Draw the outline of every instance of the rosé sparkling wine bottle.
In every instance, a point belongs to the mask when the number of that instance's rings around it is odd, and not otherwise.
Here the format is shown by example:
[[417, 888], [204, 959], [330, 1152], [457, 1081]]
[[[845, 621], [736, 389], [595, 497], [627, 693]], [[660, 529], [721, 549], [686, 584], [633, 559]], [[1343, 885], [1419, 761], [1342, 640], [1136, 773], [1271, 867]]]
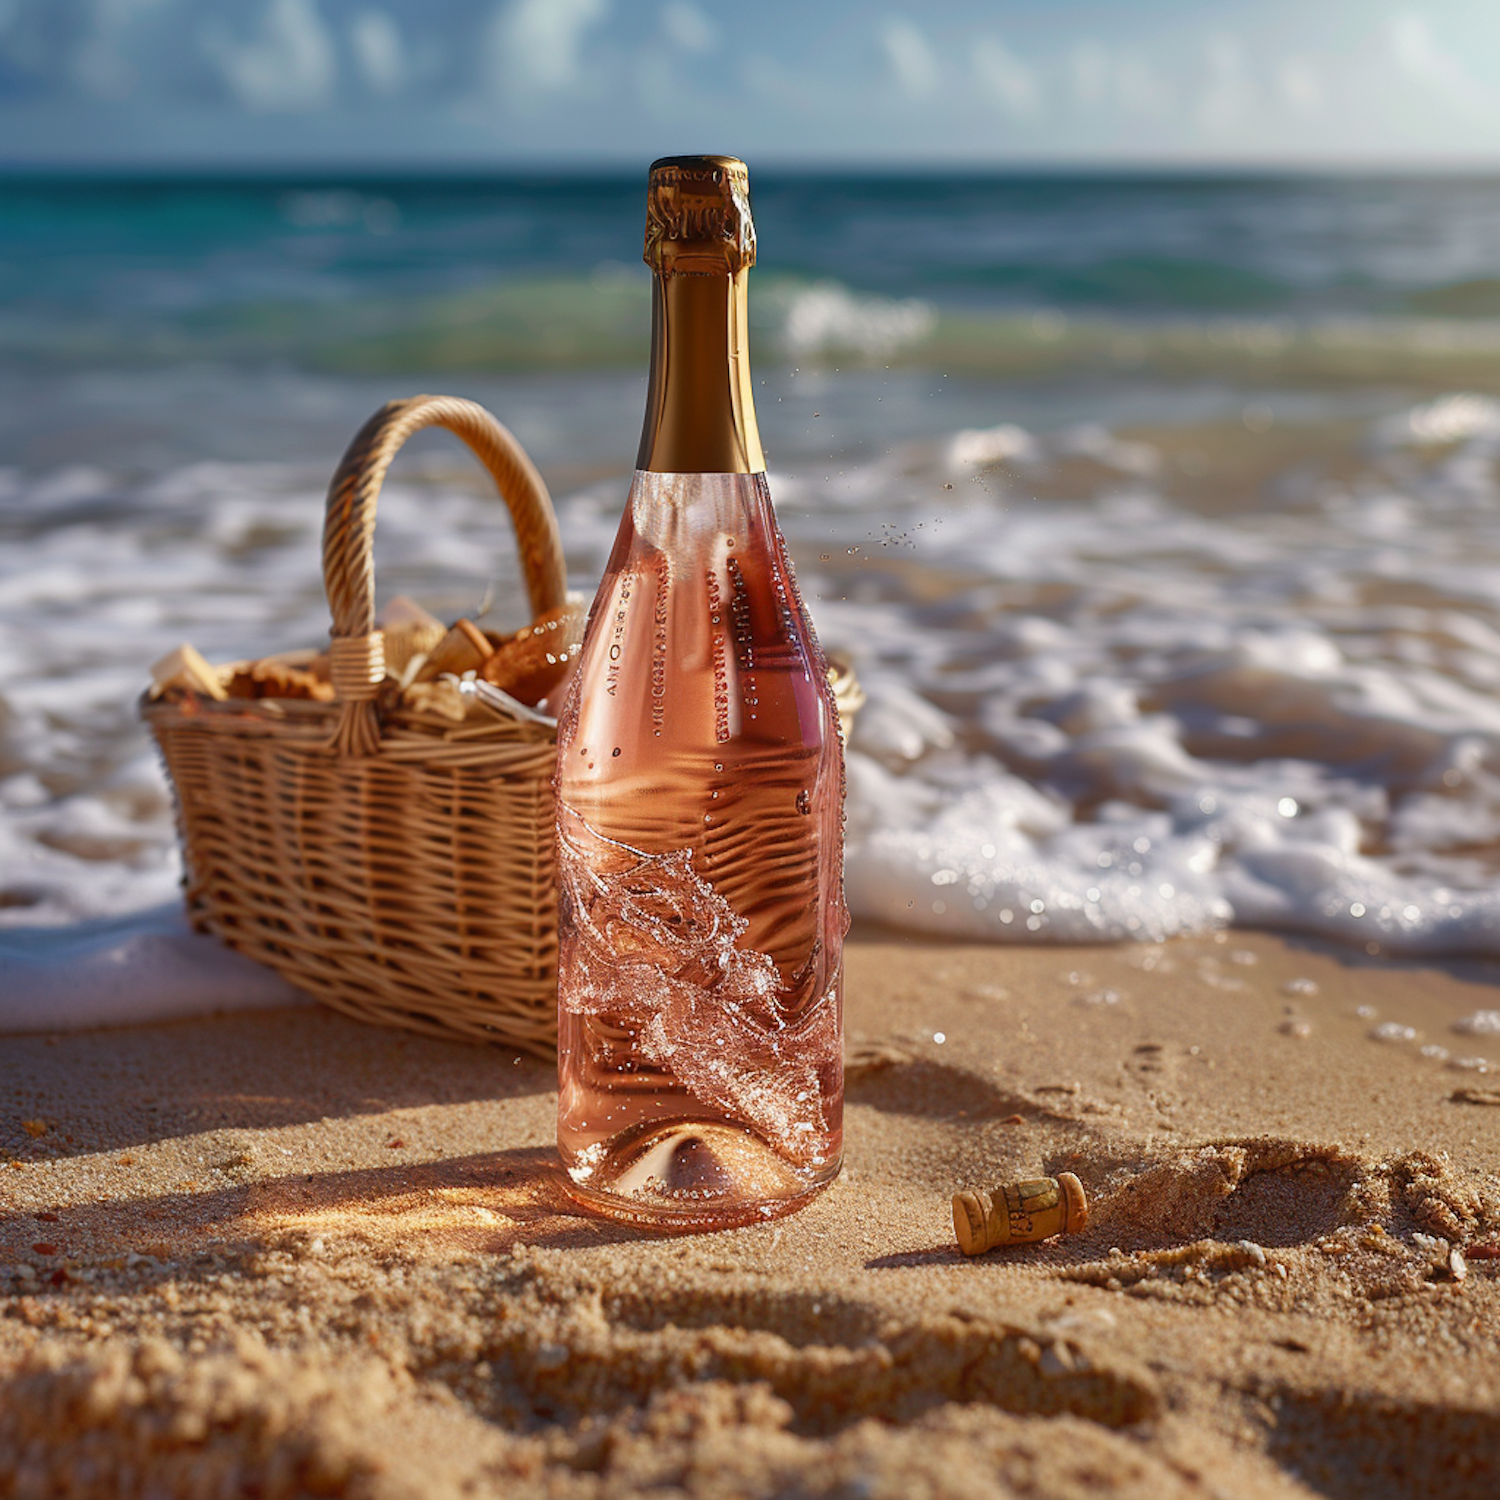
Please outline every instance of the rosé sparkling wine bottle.
[[559, 1150], [577, 1199], [613, 1218], [662, 1228], [715, 1229], [772, 1217], [797, 1209], [838, 1174], [842, 1147], [841, 957], [848, 921], [842, 889], [842, 744], [823, 657], [804, 609], [769, 496], [752, 401], [746, 334], [746, 276], [756, 254], [745, 165], [729, 157], [660, 160], [650, 169], [645, 258], [655, 272], [651, 381], [639, 463], [559, 725]]

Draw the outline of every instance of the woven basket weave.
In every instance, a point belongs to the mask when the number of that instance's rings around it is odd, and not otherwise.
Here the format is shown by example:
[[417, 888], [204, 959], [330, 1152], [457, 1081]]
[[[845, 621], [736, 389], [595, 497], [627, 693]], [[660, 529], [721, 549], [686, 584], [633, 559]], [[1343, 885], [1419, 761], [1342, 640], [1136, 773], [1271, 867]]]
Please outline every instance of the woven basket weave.
[[376, 631], [372, 550], [376, 497], [393, 456], [410, 434], [437, 425], [459, 435], [485, 464], [510, 509], [533, 616], [566, 603], [566, 573], [556, 522], [543, 480], [513, 437], [483, 407], [450, 397], [419, 396], [387, 405], [356, 435], [329, 487], [324, 537], [324, 578], [332, 616], [331, 701], [146, 697], [141, 706], [175, 785], [185, 860], [187, 907], [195, 925], [272, 968], [308, 994], [358, 1018], [445, 1036], [496, 1040], [545, 1056], [554, 1051], [556, 1030], [556, 923], [553, 850], [555, 729], [551, 721], [485, 701], [461, 722], [397, 710], [377, 714], [375, 698], [385, 675], [382, 635]]

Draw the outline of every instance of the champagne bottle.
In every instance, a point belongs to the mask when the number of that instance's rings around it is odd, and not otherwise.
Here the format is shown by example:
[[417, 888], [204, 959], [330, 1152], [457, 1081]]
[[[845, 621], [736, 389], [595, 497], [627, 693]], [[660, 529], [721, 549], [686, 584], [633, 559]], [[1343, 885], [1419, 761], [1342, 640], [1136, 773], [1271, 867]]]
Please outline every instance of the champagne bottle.
[[766, 483], [749, 375], [746, 280], [756, 252], [744, 163], [720, 156], [661, 159], [649, 171], [645, 259], [654, 271], [653, 337], [646, 415], [635, 475], [559, 724], [559, 1149], [576, 1198], [611, 1217], [663, 1227], [721, 1228], [795, 1210], [838, 1174], [842, 1148], [841, 950], [848, 923], [842, 880], [843, 745], [822, 654], [800, 598]]

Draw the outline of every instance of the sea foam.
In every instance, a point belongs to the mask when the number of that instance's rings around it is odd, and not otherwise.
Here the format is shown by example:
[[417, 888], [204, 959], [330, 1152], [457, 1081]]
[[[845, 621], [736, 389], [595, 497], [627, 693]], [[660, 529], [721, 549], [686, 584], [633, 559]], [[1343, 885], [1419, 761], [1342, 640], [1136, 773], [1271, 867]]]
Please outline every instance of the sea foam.
[[[868, 695], [849, 746], [847, 895], [856, 917], [947, 937], [1008, 942], [1150, 940], [1232, 925], [1302, 931], [1385, 952], [1500, 954], [1500, 488], [1500, 425], [1483, 399], [1457, 395], [1390, 414], [1368, 428], [1369, 478], [1304, 485], [1258, 511], [1190, 511], [1165, 497], [1156, 450], [1096, 427], [1039, 432], [1000, 422], [829, 467], [794, 464], [771, 480], [823, 643], [853, 659]], [[265, 463], [191, 465], [131, 483], [96, 469], [6, 475], [0, 577], [0, 926], [27, 930], [150, 911], [173, 899], [179, 877], [169, 790], [133, 712], [150, 661], [186, 639], [217, 661], [321, 641], [328, 628], [318, 568], [322, 473]], [[393, 482], [383, 496], [377, 552], [383, 590], [417, 592], [456, 616], [495, 596], [519, 619], [518, 586], [492, 498], [477, 484], [440, 477]], [[575, 587], [590, 589], [610, 544], [627, 484], [621, 475], [562, 496], [559, 509]], [[1034, 479], [1084, 458], [1103, 479], [1074, 500], [1033, 500]]]

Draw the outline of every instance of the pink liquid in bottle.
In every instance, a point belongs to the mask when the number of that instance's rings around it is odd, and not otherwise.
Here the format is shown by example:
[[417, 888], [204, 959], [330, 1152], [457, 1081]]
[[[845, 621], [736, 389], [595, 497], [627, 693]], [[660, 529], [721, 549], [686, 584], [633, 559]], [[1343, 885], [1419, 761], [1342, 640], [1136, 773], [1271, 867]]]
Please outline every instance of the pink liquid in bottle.
[[842, 1131], [841, 952], [847, 921], [842, 892], [842, 753], [837, 717], [822, 655], [798, 595], [763, 474], [638, 472], [589, 626], [559, 732], [560, 1026], [559, 1147], [576, 1196], [604, 1213], [638, 1222], [692, 1228], [723, 1227], [791, 1211], [830, 1182], [840, 1168]]

